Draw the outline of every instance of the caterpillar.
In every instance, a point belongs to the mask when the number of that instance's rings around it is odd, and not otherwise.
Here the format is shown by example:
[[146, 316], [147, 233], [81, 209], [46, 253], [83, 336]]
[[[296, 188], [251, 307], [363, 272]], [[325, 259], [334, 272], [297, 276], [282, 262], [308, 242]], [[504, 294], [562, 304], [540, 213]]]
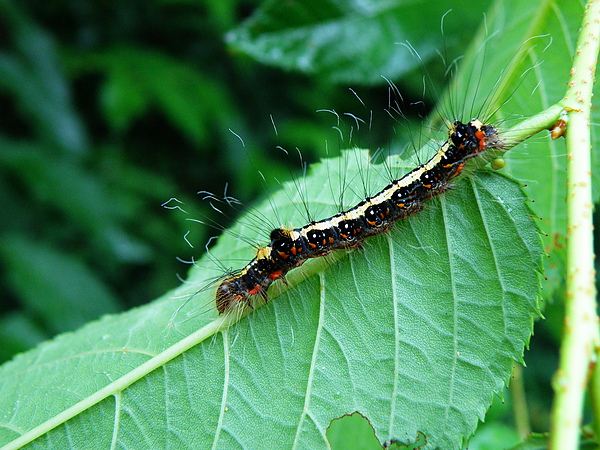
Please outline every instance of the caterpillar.
[[504, 145], [495, 127], [474, 119], [465, 124], [459, 121], [453, 123], [448, 132], [448, 138], [431, 159], [400, 178], [391, 182], [380, 192], [362, 201], [352, 208], [325, 219], [312, 222], [300, 228], [288, 229], [284, 227], [273, 229], [270, 234], [270, 242], [267, 246], [258, 248], [256, 255], [245, 267], [223, 280], [217, 288], [215, 302], [219, 314], [225, 314], [241, 304], [253, 308], [252, 297], [258, 295], [266, 301], [268, 288], [277, 279], [285, 279], [286, 274], [309, 259], [323, 256], [333, 251], [358, 247], [366, 238], [384, 233], [395, 223], [421, 210], [425, 201], [437, 196], [451, 187], [450, 181], [461, 173], [467, 160], [477, 156], [487, 149], [501, 149]]
[[[279, 279], [285, 282], [287, 273], [310, 259], [324, 256], [334, 251], [359, 247], [366, 238], [386, 233], [396, 222], [404, 219], [421, 210], [424, 202], [441, 194], [452, 187], [451, 180], [461, 173], [466, 161], [490, 149], [504, 150], [507, 139], [500, 137], [497, 128], [486, 123], [506, 101], [502, 102], [496, 89], [504, 75], [500, 74], [491, 90], [492, 94], [487, 95], [480, 108], [476, 108], [480, 85], [462, 99], [449, 98], [451, 110], [457, 109], [455, 103], [471, 105], [471, 117], [480, 117], [467, 122], [457, 121], [448, 123], [448, 137], [429, 161], [416, 167], [401, 178], [390, 177], [388, 185], [376, 194], [359, 201], [357, 205], [348, 209], [342, 207], [333, 215], [325, 219], [312, 221], [299, 228], [286, 227], [274, 228], [269, 232], [266, 246], [255, 245], [256, 250], [253, 258], [239, 270], [230, 270], [217, 261], [222, 271], [217, 280], [213, 279], [202, 291], [216, 287], [213, 304], [221, 315], [228, 313], [240, 305], [252, 309], [255, 305], [254, 298], [258, 297], [266, 302], [268, 298], [267, 292], [272, 283]], [[398, 114], [403, 117], [400, 107], [390, 99], [388, 105], [390, 115]], [[396, 87], [390, 84], [392, 94], [403, 100]], [[439, 116], [444, 121], [450, 116], [439, 112]], [[491, 167], [501, 168], [501, 161]], [[514, 90], [523, 83], [521, 78]], [[513, 59], [518, 59], [522, 54], [518, 53]], [[461, 116], [453, 113], [453, 117]]]

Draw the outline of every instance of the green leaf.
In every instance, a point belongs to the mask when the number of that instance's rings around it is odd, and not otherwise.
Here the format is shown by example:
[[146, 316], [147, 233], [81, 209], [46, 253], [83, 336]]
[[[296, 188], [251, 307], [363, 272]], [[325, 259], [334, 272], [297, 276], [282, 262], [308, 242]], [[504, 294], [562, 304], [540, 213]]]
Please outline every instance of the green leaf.
[[[420, 68], [422, 63], [411, 54], [402, 44], [411, 42], [425, 61], [437, 56], [437, 51], [446, 43], [446, 51], [455, 56], [462, 53], [471, 34], [463, 33], [465, 29], [477, 29], [489, 2], [462, 1], [451, 5], [441, 2], [389, 0], [385, 1], [360, 1], [309, 0], [290, 2], [268, 1], [246, 23], [227, 34], [227, 42], [238, 50], [246, 53], [263, 63], [312, 74], [331, 81], [347, 83], [380, 84], [386, 83], [382, 75], [392, 80], [416, 68]], [[445, 22], [445, 30], [453, 37], [444, 41], [439, 31], [441, 18], [450, 8], [454, 9]], [[433, 31], [424, 34], [424, 30]]]
[[374, 430], [366, 419], [357, 413], [355, 413], [333, 421], [327, 431], [327, 439], [333, 450], [348, 448], [373, 449], [380, 450], [381, 446], [375, 436]]
[[475, 438], [469, 441], [468, 450], [482, 450], [508, 448], [515, 442], [518, 441], [518, 437], [514, 429], [514, 428], [500, 422], [497, 422], [489, 425], [478, 430]]
[[[114, 433], [120, 446], [142, 442], [161, 447], [176, 438], [191, 447], [240, 445], [250, 447], [288, 442], [308, 447], [325, 445], [325, 430], [332, 419], [357, 410], [370, 420], [380, 440], [414, 441], [421, 432], [432, 445], [455, 449], [469, 435], [510, 373], [513, 359], [519, 360], [531, 333], [539, 288], [540, 239], [517, 184], [496, 173], [483, 171], [463, 180], [458, 186], [388, 233], [365, 242], [364, 249], [341, 254], [337, 263], [316, 260], [289, 274], [290, 289], [278, 295], [272, 288], [272, 302], [227, 332], [206, 340], [180, 356], [168, 347], [215, 318], [205, 308], [214, 302], [214, 290], [202, 291], [173, 316], [173, 312], [198, 286], [192, 284], [146, 307], [88, 325], [72, 335], [65, 335], [21, 356], [1, 368], [0, 410], [10, 414], [2, 433], [5, 442], [87, 396], [163, 351], [173, 359], [127, 388], [111, 391], [108, 398], [42, 437], [45, 444], [56, 448], [85, 433], [89, 423], [94, 423], [94, 438], [87, 437], [88, 445], [104, 445]], [[327, 182], [344, 184], [335, 174], [341, 169], [351, 178], [380, 185], [382, 166], [365, 167], [366, 152], [351, 152], [341, 161], [332, 160], [314, 167], [307, 180], [308, 194], [327, 216], [336, 206]], [[251, 247], [228, 234], [211, 253], [222, 262], [248, 260]], [[258, 210], [275, 217], [295, 210], [299, 219], [297, 186], [291, 184], [271, 200], [278, 207], [275, 215], [268, 203]], [[388, 161], [389, 170], [401, 170], [413, 164], [393, 158]], [[63, 373], [71, 373], [68, 390], [56, 390]], [[197, 270], [192, 279], [200, 283], [213, 273]], [[346, 192], [348, 202], [355, 203], [363, 192]], [[46, 405], [41, 411], [29, 400], [33, 395]], [[248, 432], [247, 423], [266, 431], [259, 434]], [[243, 219], [239, 232], [250, 223]]]

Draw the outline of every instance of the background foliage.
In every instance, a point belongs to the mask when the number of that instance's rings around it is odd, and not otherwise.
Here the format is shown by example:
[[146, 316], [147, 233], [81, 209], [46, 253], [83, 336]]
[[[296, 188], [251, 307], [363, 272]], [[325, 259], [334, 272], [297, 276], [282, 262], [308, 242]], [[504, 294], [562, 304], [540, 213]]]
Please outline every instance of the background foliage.
[[[266, 34], [256, 47], [246, 45], [254, 33], [279, 30], [283, 22], [264, 19], [270, 15], [253, 15], [249, 26], [234, 33], [229, 32], [254, 12], [258, 2], [170, 0], [139, 2], [12, 2], [0, 1], [0, 106], [0, 196], [4, 212], [0, 227], [1, 300], [0, 307], [0, 358], [4, 360], [58, 333], [71, 330], [105, 313], [120, 311], [153, 299], [178, 283], [175, 275], [188, 269], [175, 259], [197, 254], [214, 230], [192, 227], [188, 240], [200, 244], [192, 251], [182, 237], [191, 228], [180, 215], [166, 213], [159, 205], [174, 195], [200, 214], [212, 213], [194, 194], [198, 189], [221, 193], [228, 182], [234, 195], [249, 204], [264, 192], [254, 167], [261, 167], [267, 180], [288, 172], [274, 147], [300, 148], [305, 159], [314, 160], [329, 151], [338, 150], [343, 144], [332, 138], [331, 119], [317, 110], [352, 111], [358, 103], [347, 87], [352, 85], [366, 105], [387, 105], [387, 87], [380, 74], [389, 75], [402, 91], [407, 104], [422, 99], [421, 69], [400, 53], [390, 60], [381, 43], [397, 42], [387, 14], [404, 14], [402, 2], [364, 2], [362, 11], [354, 2], [318, 2], [320, 7], [307, 10], [292, 1], [281, 16], [298, 27], [315, 19], [336, 17], [342, 7], [352, 11], [336, 24], [342, 29], [353, 30], [360, 22], [362, 35], [355, 49], [336, 41], [314, 41], [315, 53], [281, 68], [267, 66], [278, 61]], [[531, 351], [527, 355], [526, 385], [534, 429], [546, 431], [550, 377], [555, 367], [556, 344], [560, 331], [560, 302], [545, 313], [549, 320], [539, 324]], [[448, 20], [445, 43], [440, 42], [439, 19], [448, 7], [430, 8], [408, 27], [407, 34], [427, 64], [436, 56], [435, 50], [446, 44], [449, 60], [459, 56], [470, 36], [454, 31], [476, 27], [487, 4], [460, 2], [454, 11], [461, 21]], [[373, 148], [389, 145], [396, 129], [381, 117], [366, 135], [355, 137], [355, 143]], [[510, 399], [489, 414], [499, 431], [511, 426]], [[438, 65], [431, 64], [431, 80], [443, 80]], [[286, 42], [289, 51], [295, 51], [293, 34]], [[429, 108], [418, 104], [416, 115], [423, 115]], [[436, 33], [423, 33], [429, 26]]]

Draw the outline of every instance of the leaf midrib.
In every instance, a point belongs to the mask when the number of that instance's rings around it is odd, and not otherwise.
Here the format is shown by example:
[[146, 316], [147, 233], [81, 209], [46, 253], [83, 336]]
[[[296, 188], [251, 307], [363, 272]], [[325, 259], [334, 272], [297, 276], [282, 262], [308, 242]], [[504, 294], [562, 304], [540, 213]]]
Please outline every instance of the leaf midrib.
[[2, 450], [16, 450], [40, 437], [51, 430], [73, 418], [109, 397], [118, 395], [134, 383], [206, 339], [220, 330], [227, 328], [232, 319], [231, 316], [222, 316], [174, 344], [134, 369], [85, 398], [57, 414], [53, 417], [35, 427], [6, 445]]

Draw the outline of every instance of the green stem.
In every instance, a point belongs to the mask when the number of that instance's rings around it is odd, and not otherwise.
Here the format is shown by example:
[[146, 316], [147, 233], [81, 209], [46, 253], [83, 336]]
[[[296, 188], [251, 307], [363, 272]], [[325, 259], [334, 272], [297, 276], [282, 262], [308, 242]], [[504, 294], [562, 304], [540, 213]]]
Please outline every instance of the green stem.
[[568, 89], [562, 104], [568, 113], [567, 146], [567, 269], [564, 331], [560, 353], [559, 367], [553, 381], [555, 396], [551, 418], [550, 449], [561, 450], [578, 448], [584, 395], [587, 382], [588, 368], [598, 345], [598, 318], [596, 314], [596, 297], [593, 243], [593, 210], [591, 180], [590, 137], [590, 106], [600, 38], [600, 1], [591, 1], [586, 8], [577, 46]]
[[561, 115], [564, 110], [562, 103], [558, 103], [551, 106], [545, 110], [529, 118], [524, 120], [514, 127], [500, 134], [504, 141], [504, 147], [503, 152], [507, 151], [541, 131], [550, 129], [554, 125]]
[[592, 372], [590, 380], [590, 393], [591, 407], [594, 412], [592, 420], [592, 423], [595, 437], [597, 442], [600, 437], [600, 366], [598, 363], [598, 351], [596, 351], [595, 363]]
[[527, 439], [531, 432], [523, 376], [523, 366], [520, 364], [515, 362], [513, 365], [513, 378], [510, 385], [510, 391], [512, 396], [515, 425], [520, 438], [523, 441]]
[[504, 144], [502, 148], [490, 150], [486, 150], [484, 157], [475, 158], [469, 161], [469, 169], [465, 173], [482, 167], [495, 158], [501, 156], [506, 152], [539, 132], [550, 129], [560, 117], [565, 107], [560, 103], [551, 106], [545, 110], [526, 119], [519, 123], [514, 127], [500, 133], [502, 139]]

